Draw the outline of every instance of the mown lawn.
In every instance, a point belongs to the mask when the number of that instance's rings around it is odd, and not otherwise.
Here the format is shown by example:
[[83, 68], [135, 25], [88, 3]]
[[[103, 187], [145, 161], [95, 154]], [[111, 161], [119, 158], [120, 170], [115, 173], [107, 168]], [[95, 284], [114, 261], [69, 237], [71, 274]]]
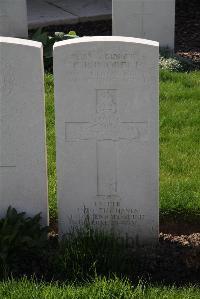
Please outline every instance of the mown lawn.
[[192, 73], [177, 73], [161, 72], [160, 89], [160, 200], [161, 214], [175, 215], [180, 214], [183, 216], [192, 218], [193, 216], [200, 215], [200, 126], [200, 72]]
[[[191, 219], [195, 216], [200, 216], [200, 190], [199, 186], [200, 182], [200, 105], [200, 72], [184, 73], [173, 73], [166, 71], [161, 71], [160, 80], [160, 207], [161, 215], [177, 216], [180, 215]], [[48, 164], [49, 186], [49, 197], [50, 215], [51, 219], [57, 219], [56, 188], [55, 151], [55, 130], [53, 84], [53, 78], [50, 74], [45, 76], [46, 92], [46, 107], [47, 129]]]
[[128, 282], [117, 279], [110, 280], [102, 279], [98, 279], [92, 283], [85, 284], [79, 287], [71, 285], [61, 285], [55, 284], [37, 283], [34, 281], [29, 281], [25, 279], [18, 281], [19, 282], [12, 280], [0, 283], [0, 298], [5, 299], [76, 299], [141, 299], [145, 298], [150, 299], [159, 299], [163, 298], [168, 299], [196, 299], [200, 298], [200, 289], [197, 287], [187, 287], [183, 288], [169, 287], [156, 287], [146, 286], [141, 284], [134, 288]]

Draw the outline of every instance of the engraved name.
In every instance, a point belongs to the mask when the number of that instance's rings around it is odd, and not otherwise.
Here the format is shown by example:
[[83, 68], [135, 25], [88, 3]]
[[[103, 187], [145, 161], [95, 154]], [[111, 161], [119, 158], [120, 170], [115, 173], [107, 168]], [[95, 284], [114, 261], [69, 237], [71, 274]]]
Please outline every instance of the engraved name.
[[85, 79], [92, 78], [97, 78], [101, 79], [110, 77], [113, 78], [119, 78], [123, 76], [123, 78], [132, 79], [135, 77], [134, 72], [136, 65], [137, 67], [136, 53], [108, 53], [102, 54], [97, 52], [95, 56], [93, 52], [87, 52], [85, 53], [80, 53], [72, 54], [71, 65], [72, 63], [73, 72], [72, 76], [74, 75], [83, 78], [83, 73]]

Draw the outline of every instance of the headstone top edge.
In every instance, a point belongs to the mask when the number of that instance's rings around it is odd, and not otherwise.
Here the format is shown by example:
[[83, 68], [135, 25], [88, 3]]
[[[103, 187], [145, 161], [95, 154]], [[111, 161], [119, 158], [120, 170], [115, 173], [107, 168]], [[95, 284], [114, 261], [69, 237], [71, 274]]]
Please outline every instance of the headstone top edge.
[[40, 42], [33, 41], [25, 39], [22, 39], [10, 37], [5, 37], [1, 36], [0, 39], [0, 44], [13, 44], [27, 46], [38, 48], [42, 49], [42, 43]]
[[136, 38], [132, 37], [112, 36], [96, 36], [94, 37], [84, 37], [67, 40], [59, 42], [56, 42], [54, 45], [54, 50], [59, 47], [61, 47], [67, 45], [78, 44], [82, 43], [99, 42], [123, 42], [136, 44], [145, 45], [156, 47], [159, 47], [159, 42], [145, 39]]

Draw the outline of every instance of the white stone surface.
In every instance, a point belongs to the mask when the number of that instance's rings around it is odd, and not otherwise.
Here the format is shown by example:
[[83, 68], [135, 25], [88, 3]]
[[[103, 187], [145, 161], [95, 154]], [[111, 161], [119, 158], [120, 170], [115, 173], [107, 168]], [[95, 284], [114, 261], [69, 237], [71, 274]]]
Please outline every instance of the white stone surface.
[[49, 3], [51, 3], [56, 6], [62, 8], [62, 9], [71, 13], [77, 16], [78, 16], [80, 21], [88, 21], [93, 19], [98, 20], [105, 19], [106, 17], [110, 19], [111, 17], [112, 5], [112, 1], [110, 0], [77, 0], [72, 2], [71, 0], [48, 0]]
[[32, 28], [30, 29], [46, 26], [64, 24], [70, 24], [77, 23], [78, 21], [78, 17], [74, 15], [69, 12], [65, 11], [57, 6], [58, 5], [53, 5], [50, 1], [38, 0], [31, 0], [27, 1], [28, 11], [28, 20], [29, 28]]
[[159, 42], [161, 47], [168, 47], [174, 50], [175, 28], [175, 0], [113, 0], [113, 35], [131, 36], [133, 37], [144, 38], [157, 41]]
[[46, 158], [45, 135], [44, 106], [43, 68], [42, 51], [42, 47], [41, 43], [25, 40], [12, 38], [0, 37], [0, 217], [4, 216], [9, 205], [15, 208], [19, 211], [25, 211], [28, 215], [32, 216], [38, 213], [42, 212], [42, 223], [46, 225], [48, 221], [47, 186]]
[[89, 218], [90, 223], [96, 227], [123, 236], [130, 245], [138, 243], [151, 243], [157, 240], [158, 236], [158, 66], [159, 48], [158, 43], [139, 39], [120, 37], [95, 37], [78, 39], [56, 43], [54, 49], [55, 98], [56, 116], [57, 162], [59, 221], [59, 229], [61, 235], [70, 231], [73, 227], [80, 226]]
[[111, 19], [112, 15], [112, 0], [78, 0], [74, 1], [68, 0], [27, 0], [28, 10], [28, 20], [29, 28], [36, 28], [42, 26], [57, 25], [68, 24], [72, 24], [80, 22], [99, 20]]
[[26, 0], [0, 0], [0, 36], [4, 36], [15, 37], [25, 38], [28, 37], [27, 11]]

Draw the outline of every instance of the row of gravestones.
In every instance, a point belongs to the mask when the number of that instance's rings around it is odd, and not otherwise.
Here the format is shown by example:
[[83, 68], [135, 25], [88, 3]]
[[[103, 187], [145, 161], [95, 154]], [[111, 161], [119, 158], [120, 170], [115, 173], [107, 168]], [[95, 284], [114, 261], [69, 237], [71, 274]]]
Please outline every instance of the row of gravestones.
[[[153, 242], [158, 239], [158, 73], [159, 47], [157, 42], [139, 39], [122, 37], [87, 37], [56, 43], [54, 49], [55, 104], [58, 199], [58, 213], [60, 234], [64, 234], [75, 227], [84, 225], [85, 221], [89, 221], [90, 225], [125, 237], [131, 244]], [[0, 216], [4, 216], [9, 204], [31, 216], [42, 211], [43, 224], [48, 224], [47, 168], [45, 133], [45, 121], [42, 47], [40, 43], [26, 40], [4, 37], [0, 37]]]
[[[113, 0], [113, 35], [122, 36], [129, 36], [158, 41], [162, 47], [167, 47], [174, 49], [175, 16], [175, 0]], [[26, 0], [0, 0], [0, 35], [2, 36], [25, 37], [29, 36], [28, 35]]]
[[[138, 242], [154, 242], [158, 236], [158, 55], [158, 43], [139, 39], [119, 37], [83, 38], [66, 42], [57, 43], [54, 48], [55, 97], [56, 119], [57, 168], [58, 186], [59, 224], [61, 234], [69, 231], [72, 227], [83, 226], [86, 220], [96, 227], [111, 231], [123, 236], [134, 244]], [[47, 189], [44, 96], [42, 47], [40, 43], [4, 37], [0, 37], [0, 205], [1, 217], [5, 214], [6, 209], [10, 205], [31, 215], [41, 212], [43, 224], [48, 224], [48, 200]], [[26, 11], [24, 9], [24, 18], [20, 17], [23, 10], [20, 4], [25, 8], [25, 0], [10, 1], [10, 0], [0, 2], [0, 20], [6, 25], [9, 35], [19, 36], [18, 25], [19, 20], [25, 25]], [[138, 14], [142, 13], [141, 22], [143, 31], [138, 30], [138, 35], [147, 36], [145, 27], [144, 20], [150, 16], [150, 8], [145, 1], [136, 2]], [[114, 0], [114, 23], [120, 15], [115, 7], [118, 3]], [[16, 2], [17, 4], [15, 11], [6, 24], [6, 17], [14, 8]], [[163, 3], [173, 4], [171, 0], [158, 0]], [[24, 32], [20, 28], [21, 36], [26, 36], [27, 27]], [[149, 0], [148, 4], [155, 5], [156, 0]], [[4, 28], [0, 22], [0, 29]], [[16, 22], [12, 23], [15, 16]]]

